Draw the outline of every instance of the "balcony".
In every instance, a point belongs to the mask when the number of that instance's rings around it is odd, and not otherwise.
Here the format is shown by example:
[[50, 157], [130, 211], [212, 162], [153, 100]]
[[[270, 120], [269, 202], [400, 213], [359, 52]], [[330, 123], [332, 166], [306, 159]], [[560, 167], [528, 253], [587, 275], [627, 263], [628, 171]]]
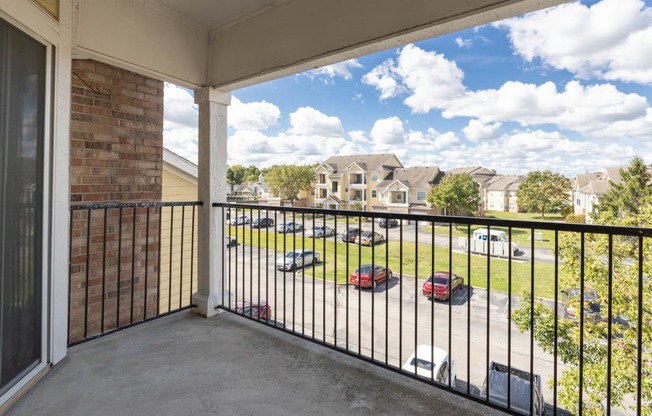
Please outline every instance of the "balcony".
[[[70, 310], [69, 359], [56, 368], [8, 414], [37, 414], [47, 407], [49, 414], [179, 414], [224, 409], [233, 414], [265, 413], [298, 414], [310, 409], [319, 414], [427, 414], [436, 406], [440, 414], [521, 414], [514, 395], [508, 402], [491, 401], [482, 388], [492, 361], [539, 377], [547, 414], [577, 413], [562, 404], [557, 382], [573, 365], [562, 362], [561, 350], [570, 346], [553, 341], [553, 349], [541, 349], [535, 340], [539, 330], [550, 331], [561, 341], [562, 332], [581, 329], [578, 347], [579, 383], [588, 383], [596, 365], [609, 369], [608, 382], [602, 392], [608, 404], [618, 381], [612, 367], [611, 352], [634, 345], [625, 358], [637, 363], [639, 370], [628, 383], [624, 404], [640, 409], [640, 386], [650, 370], [648, 338], [652, 317], [645, 306], [642, 259], [652, 239], [651, 229], [434, 216], [217, 204], [211, 208], [223, 219], [225, 248], [221, 260], [221, 315], [204, 320], [187, 311], [196, 282], [196, 211], [201, 203], [73, 206]], [[616, 291], [625, 268], [639, 279], [631, 300], [638, 312], [635, 320], [621, 321], [611, 307], [611, 296], [602, 297], [601, 312], [579, 307], [568, 298], [559, 253], [561, 235], [575, 239], [582, 272], [577, 283], [578, 294], [591, 292], [588, 268], [590, 256], [606, 241], [605, 253], [593, 267], [604, 265], [610, 294]], [[443, 350], [454, 364], [438, 378], [403, 368], [418, 345], [432, 345]], [[473, 225], [496, 230], [519, 249], [502, 257], [470, 250]], [[361, 283], [349, 284], [349, 276], [368, 262], [391, 271], [367, 290]], [[340, 233], [355, 226], [384, 236], [370, 247], [341, 241]], [[461, 284], [448, 285], [433, 298], [426, 297], [425, 281], [437, 272], [461, 277]], [[553, 317], [552, 326], [523, 328], [516, 311], [535, 317], [543, 312]], [[300, 225], [294, 232], [276, 233], [274, 227], [254, 228], [255, 218], [272, 217], [276, 224], [290, 222]], [[641, 257], [619, 260], [611, 255], [617, 242], [627, 242]], [[286, 253], [295, 250], [320, 252], [315, 261], [287, 262]], [[305, 230], [319, 226], [332, 227], [335, 235], [309, 239]], [[401, 220], [395, 228], [379, 228], [376, 219], [391, 218]], [[610, 414], [635, 414], [614, 406]], [[404, 224], [416, 220], [428, 230]], [[527, 238], [541, 232], [546, 239]], [[583, 403], [583, 392], [579, 391], [576, 403]], [[250, 222], [233, 220], [246, 215]], [[524, 391], [534, 397], [534, 386]], [[452, 235], [466, 232], [466, 238]]]

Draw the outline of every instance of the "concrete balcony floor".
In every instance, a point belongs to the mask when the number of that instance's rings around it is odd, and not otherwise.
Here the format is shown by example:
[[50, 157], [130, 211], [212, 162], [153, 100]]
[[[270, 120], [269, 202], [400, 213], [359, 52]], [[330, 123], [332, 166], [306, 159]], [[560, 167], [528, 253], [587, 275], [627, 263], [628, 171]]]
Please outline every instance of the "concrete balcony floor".
[[411, 379], [293, 336], [228, 313], [205, 319], [188, 312], [182, 312], [70, 348], [68, 357], [58, 365], [8, 412], [9, 416], [30, 415], [211, 415], [215, 414], [242, 415], [382, 415], [498, 415], [502, 413]]

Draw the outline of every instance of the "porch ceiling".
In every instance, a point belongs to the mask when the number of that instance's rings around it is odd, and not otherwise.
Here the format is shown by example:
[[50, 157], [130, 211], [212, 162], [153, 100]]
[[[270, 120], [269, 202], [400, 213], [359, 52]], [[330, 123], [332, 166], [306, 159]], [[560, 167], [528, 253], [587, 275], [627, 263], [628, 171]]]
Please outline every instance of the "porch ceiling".
[[91, 57], [191, 87], [215, 86], [225, 90], [231, 90], [352, 58], [562, 3], [568, 0], [412, 0], [408, 3], [390, 0], [141, 0], [75, 0], [75, 53], [81, 57]]

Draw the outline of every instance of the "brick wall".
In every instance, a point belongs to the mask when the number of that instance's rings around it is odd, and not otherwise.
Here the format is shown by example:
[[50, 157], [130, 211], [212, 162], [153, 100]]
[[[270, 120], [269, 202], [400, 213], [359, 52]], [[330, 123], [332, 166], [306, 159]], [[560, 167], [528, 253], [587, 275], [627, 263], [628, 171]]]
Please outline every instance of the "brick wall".
[[[72, 60], [71, 135], [70, 139], [71, 189], [71, 203], [132, 202], [161, 201], [162, 183], [163, 82], [92, 60]], [[101, 333], [155, 316], [158, 312], [158, 308], [160, 225], [160, 208], [123, 208], [73, 211], [71, 224], [70, 303], [69, 343], [73, 343]]]
[[78, 203], [105, 201], [160, 201], [161, 195], [163, 152], [163, 82], [128, 71], [91, 60], [72, 60], [72, 84], [70, 156], [71, 162], [71, 202]]

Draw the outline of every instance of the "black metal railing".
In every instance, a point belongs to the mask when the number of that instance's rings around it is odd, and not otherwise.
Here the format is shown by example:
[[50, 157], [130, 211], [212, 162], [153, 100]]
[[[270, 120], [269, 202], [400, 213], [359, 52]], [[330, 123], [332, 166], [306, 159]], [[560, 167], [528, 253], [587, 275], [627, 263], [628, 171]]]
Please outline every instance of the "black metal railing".
[[192, 295], [197, 285], [196, 278], [197, 208], [202, 202], [146, 203], [117, 203], [72, 205], [70, 213], [70, 258], [68, 344], [74, 345], [105, 334], [192, 307]]
[[[652, 229], [546, 222], [259, 206], [228, 204], [212, 204], [222, 217], [227, 248], [222, 252], [222, 308], [292, 334], [512, 414], [645, 414], [650, 405], [652, 297], [649, 278], [652, 249]], [[366, 231], [360, 238], [356, 230]]]

